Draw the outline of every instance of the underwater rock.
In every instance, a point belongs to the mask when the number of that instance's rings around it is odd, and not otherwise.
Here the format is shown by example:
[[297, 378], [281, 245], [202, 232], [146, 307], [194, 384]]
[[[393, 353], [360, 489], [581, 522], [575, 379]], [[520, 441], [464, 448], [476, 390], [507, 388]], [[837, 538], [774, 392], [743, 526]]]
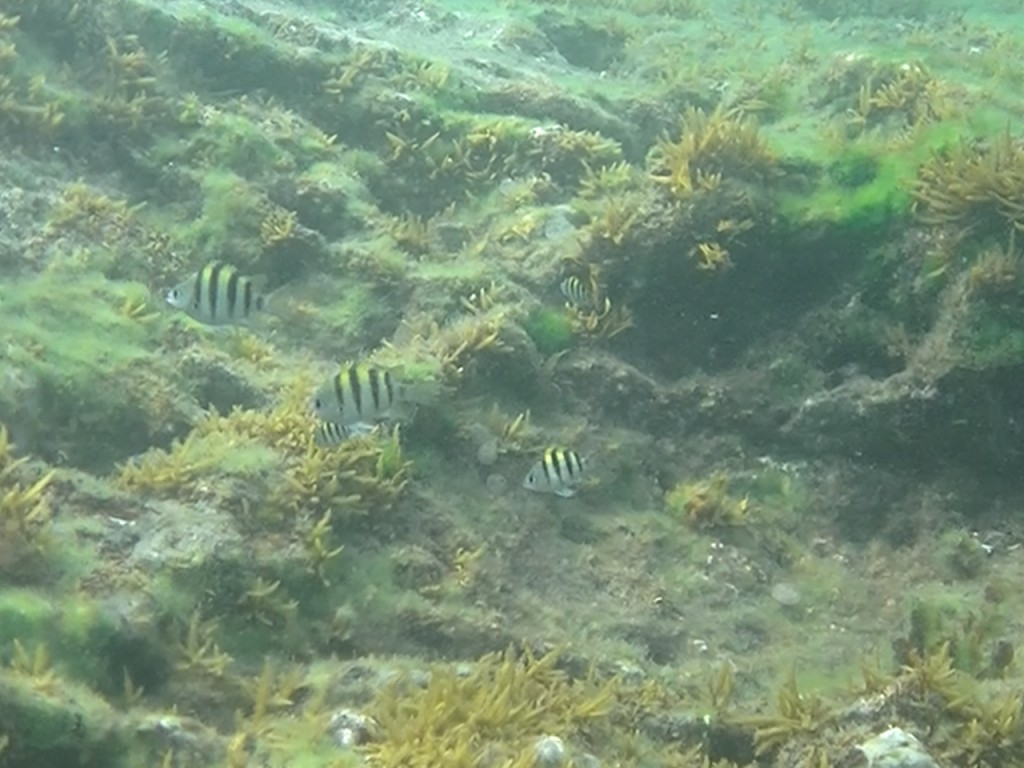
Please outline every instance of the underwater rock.
[[336, 743], [341, 747], [346, 749], [366, 743], [374, 738], [378, 728], [377, 724], [372, 718], [346, 708], [339, 710], [332, 714], [329, 724], [329, 728]]
[[538, 739], [534, 746], [535, 764], [538, 768], [562, 768], [566, 763], [567, 757], [565, 744], [562, 739], [556, 736], [546, 735]]
[[230, 412], [233, 407], [238, 406], [253, 409], [258, 408], [265, 404], [265, 398], [253, 385], [248, 374], [242, 370], [242, 366], [223, 354], [206, 349], [196, 347], [188, 351], [181, 357], [180, 368], [183, 379], [189, 383], [192, 394], [203, 407], [210, 407], [223, 414]]
[[910, 369], [881, 380], [857, 376], [835, 388], [805, 399], [779, 434], [800, 444], [806, 450], [846, 455], [891, 466], [929, 466], [950, 461], [966, 462], [983, 470], [1011, 471], [1024, 465], [1024, 454], [1018, 449], [1023, 426], [1015, 405], [1013, 390], [1021, 373], [1020, 369], [974, 370], [956, 368], [935, 374]]
[[415, 545], [409, 545], [398, 550], [391, 556], [392, 570], [396, 584], [405, 589], [416, 590], [430, 584], [438, 583], [444, 576], [446, 572], [444, 564], [432, 553], [422, 547]]
[[309, 277], [329, 263], [331, 256], [326, 238], [320, 231], [295, 223], [289, 235], [266, 245], [261, 261], [262, 271], [267, 279], [267, 285], [270, 290], [274, 290], [291, 282]]
[[478, 463], [484, 466], [491, 466], [497, 461], [499, 453], [499, 446], [496, 438], [491, 437], [479, 445], [477, 452], [477, 459]]
[[937, 768], [937, 764], [925, 751], [916, 737], [900, 728], [891, 728], [857, 747], [866, 759], [866, 768]]
[[207, 764], [215, 762], [223, 751], [223, 738], [219, 736], [215, 730], [204, 725], [196, 719], [168, 713], [143, 714], [136, 726], [136, 733], [142, 742], [162, 753], [172, 751], [176, 755], [186, 756], [191, 760]]
[[87, 689], [63, 680], [36, 679], [5, 671], [0, 674], [0, 723], [4, 736], [3, 764], [13, 766], [79, 766], [83, 768], [107, 768], [123, 764], [119, 757], [129, 751], [131, 734], [124, 721], [107, 703]]
[[159, 572], [168, 567], [197, 567], [203, 564], [220, 560], [229, 552], [238, 552], [241, 559], [249, 560], [251, 556], [232, 516], [226, 511], [204, 504], [185, 505], [169, 502], [152, 502], [151, 513], [141, 517], [137, 524], [138, 542], [133, 549], [131, 560], [146, 569]]
[[779, 582], [772, 586], [771, 591], [772, 598], [780, 605], [784, 607], [794, 607], [799, 605], [801, 601], [801, 595], [794, 585], [786, 582]]
[[458, 252], [471, 241], [473, 234], [472, 229], [459, 222], [438, 222], [434, 228], [434, 233], [441, 248], [449, 252]]
[[662, 389], [655, 380], [635, 367], [599, 351], [588, 350], [573, 355], [561, 364], [557, 385], [563, 390], [567, 389], [606, 410], [624, 423], [630, 424], [633, 428], [659, 436], [667, 432], [677, 434], [685, 434], [683, 416], [684, 402], [669, 402], [667, 391]]

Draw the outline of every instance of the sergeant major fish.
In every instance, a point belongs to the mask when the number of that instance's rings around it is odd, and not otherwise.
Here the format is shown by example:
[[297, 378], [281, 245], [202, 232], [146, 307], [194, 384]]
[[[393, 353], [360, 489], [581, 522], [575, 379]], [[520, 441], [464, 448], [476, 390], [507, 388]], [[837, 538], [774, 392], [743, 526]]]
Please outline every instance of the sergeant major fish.
[[317, 424], [314, 433], [315, 444], [321, 448], [329, 448], [336, 447], [350, 438], [366, 434], [371, 431], [369, 425], [363, 427], [359, 425], [348, 426], [331, 422], [322, 422]]
[[548, 448], [526, 476], [523, 482], [523, 487], [529, 490], [542, 493], [552, 493], [565, 498], [574, 496], [585, 472], [586, 460], [573, 450], [558, 448]]
[[195, 276], [170, 289], [166, 295], [166, 303], [184, 311], [195, 320], [208, 325], [245, 324], [253, 314], [266, 308], [266, 297], [259, 292], [253, 279], [240, 275], [233, 266], [220, 262], [211, 262], [198, 271]]
[[316, 392], [312, 401], [312, 410], [316, 417], [322, 421], [359, 431], [367, 431], [375, 424], [385, 420], [406, 417], [409, 406], [417, 402], [417, 395], [401, 382], [388, 370], [368, 364], [347, 364]]
[[571, 275], [560, 282], [559, 287], [560, 291], [572, 308], [584, 311], [594, 309], [597, 305], [596, 291], [593, 285], [586, 283], [575, 275]]

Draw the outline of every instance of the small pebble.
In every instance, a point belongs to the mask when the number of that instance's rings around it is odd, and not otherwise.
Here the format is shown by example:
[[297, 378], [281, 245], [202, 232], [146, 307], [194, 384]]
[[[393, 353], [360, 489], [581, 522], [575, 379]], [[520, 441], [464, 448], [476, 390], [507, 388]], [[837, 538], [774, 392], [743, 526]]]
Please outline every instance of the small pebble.
[[801, 597], [799, 592], [792, 584], [784, 582], [779, 582], [774, 585], [771, 590], [771, 595], [774, 600], [782, 606], [791, 607], [797, 606], [801, 601]]
[[547, 735], [538, 739], [534, 748], [536, 768], [563, 768], [566, 764], [566, 750], [564, 742], [559, 737]]
[[376, 729], [376, 724], [372, 718], [349, 709], [342, 709], [337, 711], [332, 715], [329, 725], [330, 730], [337, 744], [343, 748], [349, 748], [363, 744], [371, 740]]
[[480, 444], [477, 453], [477, 460], [481, 465], [486, 466], [492, 465], [497, 461], [499, 452], [498, 442], [496, 438], [491, 437]]

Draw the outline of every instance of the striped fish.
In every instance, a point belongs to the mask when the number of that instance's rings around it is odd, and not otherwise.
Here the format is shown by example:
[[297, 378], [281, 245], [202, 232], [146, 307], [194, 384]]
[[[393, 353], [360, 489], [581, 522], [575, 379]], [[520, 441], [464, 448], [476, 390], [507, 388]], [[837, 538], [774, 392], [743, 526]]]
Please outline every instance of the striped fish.
[[403, 401], [404, 388], [397, 382], [389, 371], [372, 365], [360, 364], [346, 365], [315, 393], [312, 403], [312, 410], [319, 420], [347, 428], [365, 429], [396, 414]]
[[571, 497], [575, 495], [577, 487], [581, 481], [586, 467], [586, 460], [573, 450], [557, 448], [548, 448], [526, 476], [522, 486], [529, 490], [542, 493], [553, 493], [562, 497]]
[[350, 438], [368, 434], [370, 430], [369, 426], [357, 425], [348, 426], [331, 422], [322, 422], [316, 425], [314, 433], [315, 444], [321, 448], [329, 448], [336, 447]]
[[559, 287], [562, 294], [571, 308], [584, 311], [595, 309], [598, 305], [595, 285], [585, 282], [574, 274], [562, 280]]
[[233, 266], [219, 262], [212, 262], [203, 267], [195, 276], [181, 283], [167, 292], [166, 299], [168, 304], [184, 311], [195, 320], [208, 325], [244, 324], [255, 313], [265, 309], [266, 298], [257, 290], [254, 279], [240, 275]]

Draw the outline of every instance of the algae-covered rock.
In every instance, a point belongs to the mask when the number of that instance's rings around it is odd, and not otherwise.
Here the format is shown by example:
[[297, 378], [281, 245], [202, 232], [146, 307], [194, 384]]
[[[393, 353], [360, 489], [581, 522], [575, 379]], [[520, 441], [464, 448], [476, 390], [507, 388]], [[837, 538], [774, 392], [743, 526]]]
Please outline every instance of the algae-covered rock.
[[863, 754], [867, 761], [866, 768], [937, 768], [937, 763], [928, 755], [920, 741], [912, 734], [898, 727], [887, 730], [858, 746], [858, 750]]
[[166, 679], [170, 668], [160, 640], [139, 619], [138, 609], [126, 606], [136, 598], [122, 594], [98, 600], [81, 595], [64, 598], [49, 598], [27, 590], [2, 590], [0, 594], [0, 650], [16, 649], [15, 655], [38, 657], [45, 668], [41, 672], [60, 674], [66, 679], [80, 682], [106, 694], [121, 694], [126, 678], [151, 690], [157, 689]]
[[836, 388], [807, 397], [783, 428], [784, 437], [800, 445], [894, 465], [933, 466], [951, 460], [967, 463], [983, 470], [1009, 471], [1024, 462], [1019, 446], [1019, 428], [1013, 416], [1015, 395], [1010, 391], [1020, 374], [1005, 369], [992, 371], [957, 369], [933, 376], [924, 372], [906, 371], [881, 380], [858, 376]]
[[44, 683], [0, 670], [0, 732], [5, 738], [6, 747], [0, 759], [5, 768], [32, 768], [36, 766], [67, 766], [71, 768], [117, 768], [128, 765], [131, 732], [123, 718], [103, 700], [87, 689], [63, 681]]

